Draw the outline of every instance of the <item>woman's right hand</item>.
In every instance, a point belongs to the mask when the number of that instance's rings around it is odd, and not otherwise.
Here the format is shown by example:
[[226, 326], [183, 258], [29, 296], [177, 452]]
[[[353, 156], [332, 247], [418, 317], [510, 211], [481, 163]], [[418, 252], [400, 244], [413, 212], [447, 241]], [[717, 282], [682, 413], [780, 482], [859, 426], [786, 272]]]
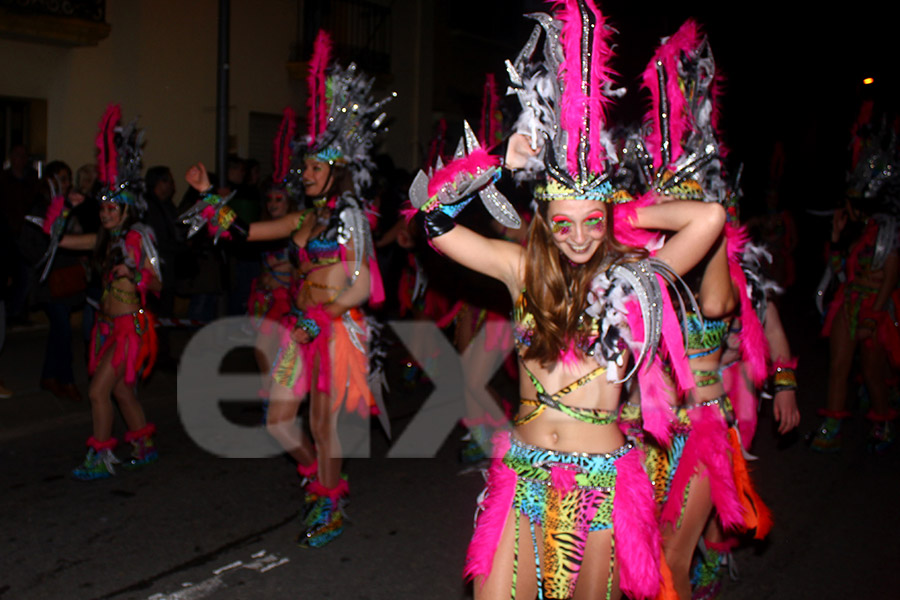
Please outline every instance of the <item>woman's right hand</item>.
[[190, 167], [186, 172], [185, 179], [191, 186], [199, 192], [202, 193], [208, 190], [211, 186], [206, 167], [202, 162], [198, 162]]

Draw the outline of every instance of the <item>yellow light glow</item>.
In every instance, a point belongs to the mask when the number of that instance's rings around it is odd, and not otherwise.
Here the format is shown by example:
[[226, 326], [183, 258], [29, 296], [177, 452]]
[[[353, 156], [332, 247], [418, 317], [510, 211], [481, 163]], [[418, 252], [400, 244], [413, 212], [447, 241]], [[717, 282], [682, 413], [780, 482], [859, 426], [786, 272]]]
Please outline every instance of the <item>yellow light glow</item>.
[[868, 78], [864, 78], [863, 83], [865, 85], [871, 85], [873, 82], [874, 84], [874, 79], [870, 77], [866, 77]]

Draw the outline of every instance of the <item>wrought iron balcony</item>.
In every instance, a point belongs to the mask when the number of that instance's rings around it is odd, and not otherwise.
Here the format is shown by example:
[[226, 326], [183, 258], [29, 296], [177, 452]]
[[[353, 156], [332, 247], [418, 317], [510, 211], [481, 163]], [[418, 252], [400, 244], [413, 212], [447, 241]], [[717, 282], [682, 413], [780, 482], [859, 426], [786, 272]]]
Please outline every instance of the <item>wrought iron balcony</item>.
[[108, 36], [111, 28], [105, 21], [105, 0], [0, 0], [0, 37], [55, 45], [74, 46], [86, 46], [95, 45]]

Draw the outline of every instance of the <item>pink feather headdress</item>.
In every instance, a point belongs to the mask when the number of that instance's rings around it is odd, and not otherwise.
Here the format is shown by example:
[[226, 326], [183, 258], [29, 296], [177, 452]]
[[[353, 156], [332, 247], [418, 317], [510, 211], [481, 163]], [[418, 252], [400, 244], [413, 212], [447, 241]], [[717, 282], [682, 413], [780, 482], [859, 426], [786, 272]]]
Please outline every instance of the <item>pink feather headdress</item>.
[[290, 170], [290, 166], [292, 154], [291, 142], [294, 138], [296, 131], [296, 113], [292, 108], [286, 107], [283, 112], [283, 118], [277, 134], [273, 142], [273, 180], [276, 184], [282, 182], [287, 176]]
[[648, 118], [652, 125], [652, 129], [648, 139], [656, 168], [665, 167], [667, 163], [676, 161], [682, 154], [682, 142], [686, 133], [692, 129], [692, 118], [679, 83], [678, 63], [683, 54], [691, 54], [696, 50], [704, 38], [695, 20], [688, 19], [675, 34], [666, 39], [659, 47], [643, 73], [643, 86], [651, 92], [652, 103]]
[[96, 142], [98, 153], [97, 159], [98, 171], [98, 178], [101, 183], [112, 186], [116, 183], [118, 172], [118, 154], [115, 142], [115, 130], [122, 116], [120, 104], [113, 104], [108, 106], [100, 121]]
[[331, 60], [332, 43], [329, 34], [323, 30], [319, 30], [314, 43], [313, 54], [309, 64], [309, 73], [307, 78], [308, 94], [307, 104], [309, 109], [308, 116], [308, 136], [311, 144], [326, 130], [328, 112], [327, 97], [326, 72]]
[[554, 3], [558, 11], [555, 16], [562, 22], [561, 39], [565, 58], [558, 74], [564, 85], [561, 101], [560, 125], [567, 135], [567, 172], [583, 180], [592, 174], [601, 174], [604, 169], [605, 152], [601, 140], [601, 131], [606, 118], [606, 110], [609, 100], [603, 93], [604, 86], [612, 83], [613, 72], [608, 65], [612, 56], [611, 31], [606, 25], [606, 20], [592, 0], [565, 0]]

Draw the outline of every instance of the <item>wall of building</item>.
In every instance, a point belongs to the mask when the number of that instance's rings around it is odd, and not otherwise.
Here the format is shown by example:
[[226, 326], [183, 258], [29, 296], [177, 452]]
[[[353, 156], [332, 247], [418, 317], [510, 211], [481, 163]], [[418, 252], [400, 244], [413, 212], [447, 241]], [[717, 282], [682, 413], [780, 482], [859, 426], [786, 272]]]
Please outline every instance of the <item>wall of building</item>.
[[[0, 95], [47, 100], [46, 158], [66, 160], [74, 169], [95, 159], [94, 141], [98, 121], [109, 102], [121, 103], [125, 120], [137, 117], [146, 134], [144, 165], [171, 165], [177, 181], [191, 163], [200, 159], [212, 167], [215, 160], [215, 122], [218, 1], [214, 0], [107, 0], [107, 22], [113, 27], [109, 36], [94, 47], [70, 48], [0, 39]], [[290, 78], [286, 65], [297, 29], [297, 2], [293, 0], [232, 0], [231, 5], [230, 91], [230, 131], [233, 148], [240, 153], [246, 153], [250, 112], [280, 114], [284, 107], [291, 104], [301, 115], [305, 110], [305, 81]], [[381, 146], [402, 167], [418, 166], [416, 156], [419, 137], [430, 121], [431, 53], [425, 28], [431, 27], [431, 1], [401, 0], [393, 3], [393, 74], [376, 84], [376, 94], [399, 93], [388, 109], [395, 119]]]

